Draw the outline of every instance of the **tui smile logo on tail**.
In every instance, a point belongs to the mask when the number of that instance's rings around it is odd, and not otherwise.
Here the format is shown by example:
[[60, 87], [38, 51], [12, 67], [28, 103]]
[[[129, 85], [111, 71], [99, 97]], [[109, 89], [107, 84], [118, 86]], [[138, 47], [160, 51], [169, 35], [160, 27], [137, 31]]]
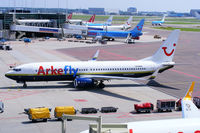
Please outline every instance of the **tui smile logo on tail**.
[[[166, 47], [162, 47], [162, 49], [163, 49], [166, 56], [171, 56], [173, 54], [174, 50], [174, 49], [169, 53], [167, 53], [166, 49], [168, 48]], [[174, 42], [173, 46], [175, 47], [176, 45]]]
[[143, 26], [142, 24], [141, 26], [137, 26], [137, 30], [141, 31]]

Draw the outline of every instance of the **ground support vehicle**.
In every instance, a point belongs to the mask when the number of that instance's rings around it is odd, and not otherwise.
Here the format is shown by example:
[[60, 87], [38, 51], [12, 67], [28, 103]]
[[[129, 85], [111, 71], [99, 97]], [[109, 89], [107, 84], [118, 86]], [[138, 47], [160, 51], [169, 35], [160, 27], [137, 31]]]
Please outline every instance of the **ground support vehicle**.
[[162, 100], [157, 100], [157, 108], [158, 112], [164, 112], [162, 111], [171, 112], [173, 110], [175, 110], [175, 102], [177, 102], [173, 99], [166, 99]]
[[144, 103], [142, 104], [134, 104], [135, 111], [138, 113], [143, 112], [150, 113], [152, 110], [153, 112], [154, 106], [152, 103]]
[[94, 108], [82, 108], [81, 111], [82, 114], [86, 114], [97, 113], [98, 111], [98, 109]]
[[44, 107], [37, 107], [39, 108], [34, 108], [24, 109], [26, 114], [28, 114], [28, 118], [34, 122], [38, 120], [42, 120], [46, 122], [48, 118], [49, 120], [50, 118], [50, 113], [51, 109]]
[[54, 114], [55, 118], [60, 119], [61, 119], [62, 115], [64, 114], [71, 115], [75, 115], [76, 113], [76, 111], [74, 107], [72, 106], [58, 106], [60, 107], [55, 107], [54, 112]]
[[112, 107], [102, 107], [100, 111], [102, 113], [106, 113], [117, 112], [118, 108]]

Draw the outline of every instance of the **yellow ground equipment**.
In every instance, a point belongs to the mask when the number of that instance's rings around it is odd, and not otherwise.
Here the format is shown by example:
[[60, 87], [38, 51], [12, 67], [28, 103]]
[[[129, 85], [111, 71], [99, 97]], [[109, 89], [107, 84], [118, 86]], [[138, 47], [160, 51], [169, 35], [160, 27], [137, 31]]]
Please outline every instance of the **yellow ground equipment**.
[[61, 119], [59, 118], [61, 118], [63, 114], [74, 115], [76, 114], [76, 111], [74, 107], [72, 106], [61, 106], [59, 107], [55, 107], [54, 114], [55, 118]]
[[28, 113], [27, 113], [30, 120], [34, 121], [42, 119], [43, 121], [47, 121], [47, 119], [50, 119], [50, 109], [48, 108], [42, 107], [38, 107], [40, 108], [32, 108], [28, 109]]

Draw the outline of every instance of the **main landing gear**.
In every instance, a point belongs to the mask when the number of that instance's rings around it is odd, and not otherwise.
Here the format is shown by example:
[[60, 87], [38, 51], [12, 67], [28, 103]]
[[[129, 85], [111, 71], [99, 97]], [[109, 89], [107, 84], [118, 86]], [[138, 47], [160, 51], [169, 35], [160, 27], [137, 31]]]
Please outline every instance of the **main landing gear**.
[[27, 85], [25, 81], [23, 84], [23, 88], [27, 88]]
[[102, 89], [106, 86], [105, 85], [102, 80], [101, 80], [98, 85], [97, 87]]

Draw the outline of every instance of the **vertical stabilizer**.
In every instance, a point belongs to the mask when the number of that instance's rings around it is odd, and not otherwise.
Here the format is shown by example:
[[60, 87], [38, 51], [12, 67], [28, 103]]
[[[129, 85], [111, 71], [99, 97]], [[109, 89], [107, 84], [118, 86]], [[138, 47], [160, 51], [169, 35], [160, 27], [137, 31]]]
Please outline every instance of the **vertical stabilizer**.
[[92, 15], [88, 22], [93, 23], [95, 19], [95, 15], [96, 16], [94, 13], [93, 17]]
[[105, 24], [109, 26], [113, 25], [112, 24], [113, 16], [110, 16], [107, 20]]
[[70, 13], [67, 18], [68, 19], [72, 19], [72, 13]]
[[168, 37], [161, 47], [159, 48], [153, 56], [143, 59], [144, 60], [151, 60], [158, 63], [168, 62], [172, 62], [175, 52], [178, 42], [180, 31], [181, 30], [174, 30]]
[[192, 95], [195, 83], [196, 82], [192, 82], [192, 84], [190, 88], [188, 90], [185, 96], [182, 100], [182, 117], [185, 118], [195, 118], [200, 117], [200, 112], [196, 106], [192, 101]]
[[130, 32], [139, 33], [141, 33], [143, 28], [144, 23], [144, 19], [142, 19], [136, 26], [136, 28], [135, 26], [133, 30], [130, 30]]
[[162, 20], [160, 21], [164, 22], [165, 20], [166, 15], [164, 13]]
[[131, 28], [131, 24], [133, 17], [131, 15], [124, 25], [124, 28], [127, 29]]
[[195, 15], [197, 19], [200, 19], [200, 14], [197, 12], [195, 12]]

